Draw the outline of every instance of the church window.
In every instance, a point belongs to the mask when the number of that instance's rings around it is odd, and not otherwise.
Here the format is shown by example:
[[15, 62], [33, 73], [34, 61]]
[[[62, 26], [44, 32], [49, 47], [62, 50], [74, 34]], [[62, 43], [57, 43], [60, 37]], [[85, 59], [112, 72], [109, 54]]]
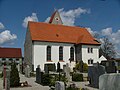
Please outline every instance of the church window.
[[88, 53], [93, 53], [93, 48], [88, 47]]
[[93, 48], [91, 48], [91, 53], [93, 53]]
[[74, 48], [72, 46], [70, 49], [70, 57], [71, 61], [74, 61]]
[[63, 60], [63, 47], [60, 46], [59, 49], [59, 59], [60, 61]]
[[88, 62], [88, 64], [93, 64], [93, 59], [89, 59]]
[[49, 46], [47, 46], [47, 61], [51, 60], [51, 47]]
[[88, 46], [88, 53], [90, 53], [90, 48]]

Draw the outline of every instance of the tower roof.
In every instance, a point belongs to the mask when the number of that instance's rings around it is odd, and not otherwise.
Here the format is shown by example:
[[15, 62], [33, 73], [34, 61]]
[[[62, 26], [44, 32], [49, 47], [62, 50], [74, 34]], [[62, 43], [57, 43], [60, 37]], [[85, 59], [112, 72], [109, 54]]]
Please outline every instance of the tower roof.
[[52, 15], [49, 21], [49, 23], [54, 24], [63, 24], [63, 23], [60, 16], [59, 12], [56, 10]]

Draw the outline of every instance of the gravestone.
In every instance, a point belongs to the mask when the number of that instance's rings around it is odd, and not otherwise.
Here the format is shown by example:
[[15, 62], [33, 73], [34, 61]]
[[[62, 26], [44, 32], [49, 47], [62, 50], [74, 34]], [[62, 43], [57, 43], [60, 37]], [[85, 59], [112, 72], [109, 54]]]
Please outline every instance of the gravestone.
[[99, 79], [99, 90], [120, 90], [120, 74], [118, 73], [114, 73], [110, 74], [105, 74], [100, 76]]
[[106, 72], [109, 73], [116, 73], [117, 69], [115, 65], [115, 62], [114, 61], [111, 61], [107, 62], [106, 68]]
[[36, 69], [36, 82], [40, 84], [41, 82], [41, 72], [40, 65], [38, 65]]
[[8, 69], [6, 69], [6, 73], [5, 84], [5, 88], [6, 90], [10, 90], [10, 70]]
[[28, 77], [29, 79], [30, 75], [30, 71], [31, 73], [30, 68], [28, 64], [25, 69], [25, 77]]
[[58, 81], [56, 81], [55, 86], [55, 90], [65, 90], [65, 86], [64, 82]]
[[3, 86], [5, 89], [6, 90], [10, 90], [10, 72], [9, 67], [8, 69], [5, 65], [4, 67], [3, 76], [4, 80], [3, 78]]
[[116, 73], [117, 71], [117, 67], [115, 61], [103, 61], [102, 60], [101, 65], [105, 66], [106, 72], [107, 73]]
[[63, 72], [65, 72], [66, 65], [63, 65]]
[[65, 75], [68, 81], [72, 81], [72, 79], [70, 75], [70, 68], [68, 63], [67, 62], [65, 69], [64, 73], [65, 71]]
[[48, 66], [49, 65], [45, 64], [44, 69], [45, 73], [48, 74], [49, 73]]
[[101, 65], [98, 64], [94, 66], [89, 66], [88, 69], [88, 75], [89, 81], [91, 86], [98, 88], [99, 86], [99, 76], [103, 74], [105, 74], [105, 67]]

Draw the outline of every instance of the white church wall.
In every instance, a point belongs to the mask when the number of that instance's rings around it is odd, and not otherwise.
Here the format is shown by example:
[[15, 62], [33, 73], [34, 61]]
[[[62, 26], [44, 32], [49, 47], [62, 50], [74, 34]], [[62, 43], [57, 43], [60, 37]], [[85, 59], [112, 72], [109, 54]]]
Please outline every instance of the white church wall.
[[[91, 59], [93, 59], [93, 63], [96, 63], [98, 61], [99, 57], [99, 46], [89, 45], [82, 45], [82, 58], [83, 62], [88, 64], [88, 60]], [[88, 47], [91, 48], [93, 48], [93, 53], [88, 53]]]
[[[70, 53], [70, 48], [75, 46], [73, 45], [75, 44], [60, 43], [45, 42], [39, 42], [35, 41], [33, 46], [34, 54], [33, 52], [34, 57], [33, 55], [34, 67], [34, 71], [36, 69], [37, 65], [40, 65], [42, 71], [43, 69], [44, 71], [44, 64], [47, 63], [55, 63], [57, 67], [57, 64], [59, 60], [59, 47], [62, 46], [63, 48], [63, 60], [65, 61], [61, 62], [60, 61], [61, 67], [62, 69], [63, 67], [63, 65], [67, 63], [69, 63]], [[51, 61], [53, 62], [47, 62], [47, 57], [46, 59], [47, 54], [46, 56], [47, 51], [46, 53], [47, 46], [51, 46]]]

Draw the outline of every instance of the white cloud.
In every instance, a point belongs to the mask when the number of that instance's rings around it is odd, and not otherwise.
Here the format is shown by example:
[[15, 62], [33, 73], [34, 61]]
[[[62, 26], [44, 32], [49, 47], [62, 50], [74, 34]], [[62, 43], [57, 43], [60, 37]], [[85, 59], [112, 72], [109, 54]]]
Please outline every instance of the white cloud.
[[23, 25], [22, 23], [23, 27], [25, 27], [26, 28], [29, 20], [30, 21], [38, 22], [38, 18], [36, 13], [32, 13], [32, 15], [30, 16], [25, 17], [24, 21], [23, 19]]
[[[80, 17], [81, 14], [90, 13], [90, 10], [84, 9], [83, 9], [79, 7], [80, 8], [75, 9], [67, 10], [69, 11], [64, 11], [64, 8], [58, 10], [59, 12], [64, 25], [73, 26], [74, 26], [76, 18]], [[50, 20], [50, 17], [49, 17], [44, 21], [47, 22]]]
[[92, 29], [88, 27], [89, 28], [86, 28], [91, 35], [94, 36], [97, 32], [98, 31], [93, 31]]
[[114, 32], [113, 33], [112, 28], [107, 28], [105, 29], [104, 29], [101, 31], [103, 36], [108, 36], [106, 37], [110, 38], [111, 41], [115, 44], [119, 44], [120, 46], [120, 30], [116, 31], [118, 32]]
[[107, 28], [105, 29], [104, 29], [101, 31], [103, 36], [110, 36], [112, 33], [112, 28]]
[[0, 44], [2, 44], [13, 41], [13, 40], [17, 39], [17, 36], [14, 34], [10, 34], [12, 33], [8, 30], [6, 30], [0, 33]]
[[118, 32], [113, 32], [112, 28], [108, 28], [102, 29], [102, 30], [98, 32], [93, 30], [90, 28], [85, 28], [94, 36], [95, 33], [99, 33], [101, 37], [100, 37], [99, 41], [100, 39], [101, 43], [105, 43], [104, 42], [102, 37], [108, 37], [111, 42], [115, 45], [115, 48], [117, 52], [117, 56], [119, 56], [120, 58], [120, 30], [116, 31]]
[[4, 26], [0, 21], [0, 29], [4, 29], [5, 27]]

